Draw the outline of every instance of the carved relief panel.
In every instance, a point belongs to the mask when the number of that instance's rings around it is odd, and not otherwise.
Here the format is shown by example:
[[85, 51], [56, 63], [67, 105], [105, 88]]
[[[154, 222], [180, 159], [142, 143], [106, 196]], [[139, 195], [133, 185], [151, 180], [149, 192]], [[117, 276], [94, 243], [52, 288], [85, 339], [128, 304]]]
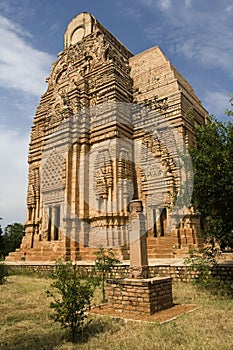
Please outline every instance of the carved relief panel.
[[109, 194], [109, 190], [113, 190], [113, 171], [112, 162], [109, 151], [107, 150], [103, 150], [98, 153], [95, 163], [94, 168], [95, 166], [95, 181], [94, 188], [96, 195], [101, 197], [104, 199], [108, 199]]

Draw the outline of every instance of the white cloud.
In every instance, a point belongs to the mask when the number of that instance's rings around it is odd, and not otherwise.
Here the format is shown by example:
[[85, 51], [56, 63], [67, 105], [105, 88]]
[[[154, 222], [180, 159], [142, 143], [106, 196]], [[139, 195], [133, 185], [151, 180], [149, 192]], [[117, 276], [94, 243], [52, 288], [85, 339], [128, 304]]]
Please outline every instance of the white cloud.
[[190, 7], [192, 6], [192, 0], [184, 0], [185, 6], [189, 8]]
[[21, 222], [25, 222], [26, 204], [27, 173], [27, 160], [28, 142], [29, 144], [28, 136], [23, 135], [16, 131], [13, 131], [0, 125], [0, 162], [1, 166], [0, 179], [0, 216], [4, 220], [0, 223], [4, 226], [15, 221]]
[[9, 13], [12, 7], [10, 6], [9, 2], [7, 3], [6, 1], [2, 1], [0, 4], [0, 10], [5, 13]]
[[212, 91], [208, 91], [204, 97], [203, 104], [209, 107], [208, 108], [209, 113], [219, 119], [226, 120], [226, 115], [224, 118], [224, 113], [226, 109], [230, 107], [229, 104], [229, 94], [226, 92]]
[[15, 89], [19, 91], [25, 92], [31, 95], [38, 96], [45, 90], [46, 86], [43, 80], [48, 74], [50, 70], [52, 60], [52, 56], [46, 53], [33, 48], [27, 41], [30, 36], [30, 34], [24, 31], [21, 27], [16, 25], [12, 22], [4, 17], [0, 15], [0, 35], [1, 39], [0, 44], [0, 86], [7, 89]]
[[126, 7], [124, 5], [124, 12], [123, 12], [125, 16], [130, 17], [128, 18], [133, 18], [135, 20], [139, 21], [142, 17], [142, 15], [138, 9], [134, 8]]
[[[152, 7], [152, 4], [161, 10], [161, 15], [159, 21], [156, 13], [154, 16], [154, 20], [153, 24], [149, 25], [146, 30], [148, 37], [152, 40], [154, 44], [162, 43], [163, 47], [167, 47], [170, 52], [176, 55], [185, 57], [190, 60], [194, 61], [206, 69], [213, 68], [217, 68], [233, 77], [233, 31], [229, 29], [233, 26], [231, 16], [226, 16], [226, 10], [229, 14], [233, 9], [233, 4], [227, 7], [219, 3], [214, 6], [210, 0], [205, 4], [205, 8], [200, 4], [195, 3], [192, 4], [191, 0], [178, 1], [176, 6], [172, 6], [174, 3], [165, 0], [150, 2], [144, 0], [140, 0], [140, 3]], [[150, 27], [150, 33], [148, 30]]]
[[162, 10], [169, 10], [167, 9], [171, 8], [171, 0], [159, 0], [158, 3], [159, 8]]
[[25, 18], [34, 16], [36, 13], [35, 9], [32, 5], [30, 0], [0, 0], [0, 10], [3, 16], [4, 15], [19, 19], [25, 19]]
[[225, 11], [229, 13], [233, 12], [233, 4], [230, 5], [225, 8]]

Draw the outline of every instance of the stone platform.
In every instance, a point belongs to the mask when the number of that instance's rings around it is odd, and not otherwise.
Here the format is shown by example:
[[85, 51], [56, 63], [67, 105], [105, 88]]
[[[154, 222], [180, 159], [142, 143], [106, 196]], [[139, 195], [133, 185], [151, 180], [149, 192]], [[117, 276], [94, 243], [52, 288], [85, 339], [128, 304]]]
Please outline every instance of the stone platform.
[[161, 310], [169, 308], [173, 306], [172, 289], [172, 278], [166, 277], [163, 278], [159, 277], [153, 277], [155, 278], [139, 279], [132, 278], [118, 279], [112, 279], [107, 281], [108, 302], [112, 309], [116, 311], [121, 312], [144, 313], [148, 315], [151, 315]]

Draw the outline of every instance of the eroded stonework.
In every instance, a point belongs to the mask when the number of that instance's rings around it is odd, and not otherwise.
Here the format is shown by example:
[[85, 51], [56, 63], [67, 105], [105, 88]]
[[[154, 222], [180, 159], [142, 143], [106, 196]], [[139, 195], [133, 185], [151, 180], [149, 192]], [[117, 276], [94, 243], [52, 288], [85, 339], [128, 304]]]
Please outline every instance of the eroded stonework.
[[[58, 54], [58, 60], [52, 66], [52, 72], [47, 79], [48, 89], [42, 96], [33, 123], [28, 161], [29, 167], [27, 206], [26, 233], [19, 250], [9, 255], [8, 260], [49, 261], [61, 258], [67, 260], [93, 259], [93, 253], [99, 245], [116, 248], [122, 258], [128, 258], [129, 235], [128, 230], [129, 214], [128, 205], [131, 200], [139, 198], [143, 203], [148, 235], [147, 244], [149, 257], [172, 257], [187, 253], [189, 247], [201, 244], [197, 237], [199, 220], [191, 210], [176, 227], [171, 225], [172, 207], [182, 179], [179, 174], [179, 142], [190, 145], [193, 141], [191, 114], [196, 124], [204, 124], [209, 115], [203, 107], [189, 84], [172, 65], [158, 46], [154, 47], [135, 56], [105, 29], [94, 17], [87, 13], [82, 13], [72, 20], [66, 29], [64, 51]], [[175, 136], [171, 137], [171, 127], [175, 132]]]

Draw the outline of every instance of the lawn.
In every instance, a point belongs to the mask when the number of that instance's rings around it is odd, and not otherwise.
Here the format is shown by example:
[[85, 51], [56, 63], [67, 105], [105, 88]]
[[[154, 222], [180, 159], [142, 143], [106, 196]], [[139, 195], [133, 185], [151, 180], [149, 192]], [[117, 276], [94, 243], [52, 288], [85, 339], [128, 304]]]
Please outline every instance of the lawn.
[[[192, 313], [184, 315], [170, 322], [161, 325], [156, 323], [146, 323], [114, 321], [106, 317], [94, 316], [85, 333], [85, 341], [73, 345], [69, 340], [68, 332], [61, 329], [59, 324], [55, 324], [48, 316], [52, 311], [48, 308], [50, 300], [46, 295], [46, 290], [50, 289], [51, 279], [25, 276], [10, 276], [5, 284], [0, 287], [0, 350], [76, 350], [103, 350], [107, 349], [116, 350], [167, 350], [185, 349], [190, 350], [202, 349], [206, 350], [211, 349], [216, 350], [233, 349], [233, 300], [213, 296], [206, 292], [198, 290], [191, 284], [175, 283], [173, 289], [174, 303], [198, 304], [200, 308]], [[95, 303], [101, 297], [99, 292], [95, 297]]]

